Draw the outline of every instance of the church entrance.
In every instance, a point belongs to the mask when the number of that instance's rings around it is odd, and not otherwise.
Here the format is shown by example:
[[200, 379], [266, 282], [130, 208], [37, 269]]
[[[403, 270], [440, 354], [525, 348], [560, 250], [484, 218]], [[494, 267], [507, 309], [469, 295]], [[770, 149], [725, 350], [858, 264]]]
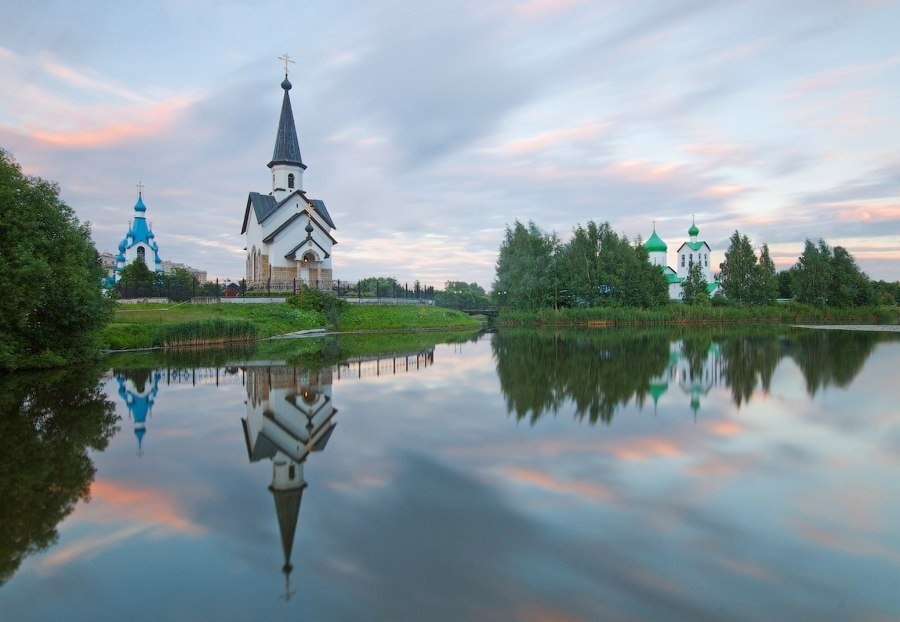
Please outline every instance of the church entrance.
[[302, 257], [299, 266], [299, 278], [302, 282], [314, 287], [318, 287], [319, 285], [321, 268], [320, 263], [312, 251], [307, 251]]

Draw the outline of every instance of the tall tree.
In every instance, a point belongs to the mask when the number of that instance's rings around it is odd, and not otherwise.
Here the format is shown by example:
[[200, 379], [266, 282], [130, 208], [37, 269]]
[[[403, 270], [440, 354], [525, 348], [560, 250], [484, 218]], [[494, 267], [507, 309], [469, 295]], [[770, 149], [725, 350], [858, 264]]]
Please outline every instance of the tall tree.
[[874, 303], [874, 292], [868, 277], [862, 272], [849, 252], [843, 246], [835, 246], [832, 251], [829, 296], [829, 304], [840, 306], [853, 306], [868, 305]]
[[752, 291], [751, 300], [758, 304], [773, 304], [778, 296], [779, 281], [776, 274], [774, 262], [771, 258], [767, 244], [763, 244], [761, 249], [758, 263], [754, 266]]
[[548, 234], [540, 230], [534, 222], [529, 222], [527, 228], [517, 220], [512, 228], [507, 227], [505, 237], [500, 248], [496, 269], [496, 278], [493, 285], [493, 294], [501, 305], [508, 305], [515, 308], [532, 310], [540, 308], [553, 306], [557, 298], [558, 283], [556, 278], [555, 257], [559, 244], [555, 234]]
[[682, 284], [682, 300], [687, 304], [705, 305], [710, 300], [706, 281], [700, 261], [692, 263], [688, 275]]
[[720, 277], [721, 286], [728, 299], [740, 303], [754, 302], [754, 275], [756, 263], [756, 258], [748, 237], [735, 230], [730, 239], [729, 249], [725, 252], [725, 261], [720, 264]]
[[101, 285], [104, 274], [97, 252], [91, 240], [89, 225], [80, 223], [71, 208], [59, 198], [59, 186], [37, 177], [25, 176], [10, 154], [0, 148], [0, 293], [0, 368], [43, 367], [62, 365], [85, 359], [98, 353], [98, 332], [111, 318], [113, 302], [104, 296]]
[[823, 239], [819, 239], [818, 245], [807, 239], [804, 246], [804, 250], [795, 266], [792, 288], [796, 300], [806, 303], [824, 305], [828, 303], [829, 291], [831, 280], [831, 250]]
[[120, 282], [128, 284], [133, 283], [154, 283], [157, 279], [157, 275], [148, 268], [143, 257], [137, 256], [134, 260], [122, 269], [119, 274]]

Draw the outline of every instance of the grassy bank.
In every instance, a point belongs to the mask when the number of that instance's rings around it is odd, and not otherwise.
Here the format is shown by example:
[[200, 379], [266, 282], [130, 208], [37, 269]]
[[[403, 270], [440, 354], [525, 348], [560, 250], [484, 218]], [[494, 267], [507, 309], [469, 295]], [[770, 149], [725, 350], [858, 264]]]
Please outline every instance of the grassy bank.
[[297, 331], [318, 328], [336, 329], [342, 331], [407, 331], [470, 328], [478, 328], [481, 323], [463, 313], [440, 308], [420, 306], [360, 305], [345, 305], [331, 322], [323, 312], [303, 309], [294, 304], [276, 303], [272, 304], [214, 304], [210, 305], [132, 304], [117, 305], [114, 321], [103, 332], [104, 347], [111, 350], [198, 345], [214, 345], [223, 343], [244, 342]]
[[411, 305], [348, 305], [342, 312], [337, 323], [339, 331], [394, 330], [414, 330], [480, 327], [479, 321], [462, 312], [438, 307]]
[[545, 309], [532, 312], [503, 310], [495, 322], [498, 325], [517, 326], [554, 325], [562, 326], [623, 325], [710, 324], [773, 323], [899, 323], [900, 311], [895, 307], [869, 307], [847, 308], [816, 307], [793, 303], [768, 306], [732, 306], [702, 307], [679, 304], [672, 304], [658, 309], [602, 308]]
[[285, 303], [244, 305], [232, 304], [194, 305], [148, 304], [119, 304], [114, 319], [107, 327], [104, 333], [105, 346], [112, 350], [182, 345], [211, 344], [232, 341], [246, 341], [301, 330], [329, 326], [322, 313], [303, 310]]

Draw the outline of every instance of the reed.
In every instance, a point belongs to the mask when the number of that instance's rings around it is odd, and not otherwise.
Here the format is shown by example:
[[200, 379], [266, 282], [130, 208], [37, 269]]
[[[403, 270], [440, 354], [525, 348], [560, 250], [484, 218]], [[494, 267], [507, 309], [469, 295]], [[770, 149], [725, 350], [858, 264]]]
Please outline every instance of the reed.
[[256, 339], [258, 330], [256, 324], [249, 320], [217, 318], [206, 319], [170, 324], [162, 324], [156, 327], [153, 333], [153, 346], [172, 347], [211, 345], [252, 341]]
[[767, 306], [711, 306], [705, 307], [680, 304], [673, 304], [655, 309], [643, 309], [619, 307], [544, 309], [530, 312], [503, 310], [495, 324], [515, 326], [554, 325], [560, 326], [625, 325], [648, 325], [772, 323], [863, 323], [898, 323], [897, 309], [890, 307], [824, 307], [805, 305], [797, 303], [787, 303]]

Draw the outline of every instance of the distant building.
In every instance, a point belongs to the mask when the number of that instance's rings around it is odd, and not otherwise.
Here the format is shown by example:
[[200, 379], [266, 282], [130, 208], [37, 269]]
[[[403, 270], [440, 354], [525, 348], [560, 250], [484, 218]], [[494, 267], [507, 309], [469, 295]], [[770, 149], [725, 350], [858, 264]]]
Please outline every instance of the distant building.
[[281, 85], [284, 95], [273, 156], [268, 165], [272, 172], [272, 192], [265, 194], [250, 192], [246, 202], [241, 234], [245, 236], [246, 254], [246, 280], [248, 289], [290, 289], [294, 282], [311, 284], [322, 289], [331, 289], [332, 273], [332, 246], [337, 243], [331, 232], [336, 228], [323, 201], [309, 198], [303, 189], [303, 174], [307, 167], [302, 161], [288, 90], [292, 88], [286, 72], [285, 78]]
[[163, 272], [168, 275], [171, 275], [175, 269], [181, 269], [185, 270], [194, 276], [197, 280], [199, 284], [203, 284], [207, 282], [207, 272], [202, 270], [197, 269], [182, 263], [177, 263], [167, 260], [162, 262]]
[[116, 258], [116, 282], [123, 268], [133, 262], [136, 258], [140, 257], [151, 271], [163, 273], [162, 261], [159, 255], [157, 242], [151, 227], [148, 223], [145, 216], [147, 209], [142, 199], [142, 193], [140, 190], [138, 199], [134, 207], [134, 219], [129, 224], [128, 232], [119, 244]]
[[669, 286], [669, 298], [673, 300], [680, 300], [683, 296], [683, 289], [682, 285], [689, 273], [692, 265], [697, 261], [700, 265], [707, 284], [707, 290], [711, 296], [719, 291], [719, 283], [715, 280], [711, 271], [710, 262], [711, 249], [708, 243], [699, 239], [699, 229], [693, 221], [691, 226], [688, 230], [689, 239], [681, 244], [676, 253], [676, 270], [669, 266], [667, 256], [667, 245], [657, 233], [654, 225], [653, 232], [644, 245], [649, 255], [650, 262], [660, 267], [664, 274]]

